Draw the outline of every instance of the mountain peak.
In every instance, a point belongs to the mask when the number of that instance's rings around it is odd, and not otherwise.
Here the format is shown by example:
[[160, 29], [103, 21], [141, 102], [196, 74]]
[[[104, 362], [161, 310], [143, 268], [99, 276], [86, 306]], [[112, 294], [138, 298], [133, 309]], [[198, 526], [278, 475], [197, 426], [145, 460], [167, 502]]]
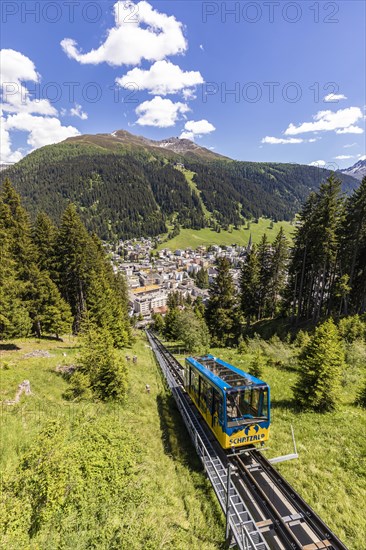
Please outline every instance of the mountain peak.
[[75, 143], [79, 142], [88, 143], [101, 146], [105, 148], [113, 149], [122, 144], [128, 146], [134, 146], [146, 148], [162, 148], [173, 152], [180, 155], [186, 155], [199, 157], [209, 159], [226, 159], [228, 158], [201, 146], [187, 139], [181, 139], [178, 137], [172, 137], [158, 141], [143, 137], [144, 136], [135, 135], [125, 130], [116, 130], [109, 134], [83, 135], [69, 138], [65, 141]]
[[366, 176], [366, 159], [362, 159], [358, 161], [354, 164], [354, 165], [348, 168], [341, 170], [342, 173], [352, 176], [360, 181]]

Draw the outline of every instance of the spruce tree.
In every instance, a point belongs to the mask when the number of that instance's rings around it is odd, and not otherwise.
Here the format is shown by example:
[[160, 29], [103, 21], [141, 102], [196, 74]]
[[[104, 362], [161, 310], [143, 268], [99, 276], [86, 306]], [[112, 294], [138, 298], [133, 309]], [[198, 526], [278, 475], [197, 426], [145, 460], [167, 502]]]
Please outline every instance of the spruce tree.
[[278, 313], [279, 303], [284, 291], [286, 283], [288, 265], [289, 253], [289, 244], [284, 232], [282, 225], [272, 245], [272, 253], [270, 271], [270, 278], [268, 294], [268, 302], [269, 312], [272, 318]]
[[90, 325], [83, 336], [83, 344], [78, 363], [78, 368], [73, 375], [71, 379], [71, 384], [67, 394], [68, 398], [78, 399], [82, 398], [86, 399], [91, 396], [103, 401], [109, 401], [113, 400], [120, 401], [124, 399], [127, 389], [127, 367], [113, 347], [113, 339], [109, 332], [105, 330], [97, 330]]
[[264, 233], [258, 246], [257, 253], [258, 251], [258, 259], [260, 268], [259, 283], [258, 292], [259, 290], [258, 318], [260, 319], [268, 316], [270, 308], [269, 298], [270, 298], [269, 292], [271, 279], [272, 257], [272, 250], [266, 234]]
[[7, 178], [3, 185], [2, 193], [0, 195], [0, 226], [5, 232], [7, 236], [9, 245], [9, 252], [16, 263], [19, 278], [23, 280], [27, 280], [29, 273], [30, 266], [36, 262], [37, 256], [36, 249], [31, 239], [31, 229], [30, 220], [28, 214], [22, 205], [20, 196]]
[[201, 268], [198, 272], [195, 279], [196, 279], [196, 283], [197, 287], [203, 289], [207, 289], [209, 286], [209, 281], [208, 272], [205, 268]]
[[263, 371], [266, 363], [265, 358], [261, 350], [256, 350], [256, 351], [250, 362], [250, 365], [248, 371], [250, 374], [259, 379], [261, 379], [263, 375]]
[[258, 320], [260, 308], [260, 280], [261, 272], [257, 249], [255, 245], [253, 245], [244, 262], [241, 269], [240, 283], [241, 299], [241, 309], [247, 321], [248, 327], [253, 319]]
[[343, 213], [343, 199], [340, 194], [341, 182], [332, 174], [326, 182], [321, 185], [318, 193], [310, 195], [299, 216], [299, 223], [294, 240], [294, 249], [289, 270], [289, 285], [287, 291], [287, 303], [297, 321], [301, 319], [311, 319], [316, 322], [323, 315], [329, 314], [332, 309], [332, 299], [337, 278], [339, 259], [339, 236]]
[[32, 323], [33, 332], [39, 337], [45, 334], [54, 334], [58, 337], [63, 334], [71, 333], [72, 319], [71, 311], [69, 305], [63, 300], [57, 287], [50, 278], [46, 271], [40, 271], [37, 266], [33, 265], [30, 270], [29, 277], [24, 294], [24, 298]]
[[55, 252], [56, 239], [57, 229], [49, 217], [44, 212], [40, 212], [37, 216], [32, 228], [32, 240], [36, 247], [37, 251], [37, 265], [42, 270], [47, 270], [51, 275], [54, 271], [55, 265], [54, 267], [55, 260], [54, 256]]
[[24, 282], [18, 279], [16, 264], [11, 255], [9, 249], [9, 242], [5, 231], [0, 228], [0, 339], [28, 336], [32, 327], [32, 323], [27, 309], [22, 301], [22, 295], [24, 291]]
[[78, 332], [84, 314], [87, 306], [86, 302], [87, 290], [90, 283], [91, 273], [95, 267], [97, 259], [97, 253], [94, 242], [90, 237], [77, 213], [74, 205], [70, 204], [66, 209], [63, 214], [59, 231], [56, 242], [56, 255], [58, 284], [63, 297], [70, 305], [74, 318], [73, 328], [74, 332]]
[[324, 412], [331, 411], [337, 408], [339, 404], [342, 372], [345, 366], [345, 355], [342, 343], [337, 328], [332, 319], [329, 319], [321, 325], [317, 327], [314, 334], [299, 356], [300, 371], [299, 378], [293, 389], [295, 399], [301, 407], [312, 409], [319, 412]]
[[366, 310], [366, 177], [364, 177], [360, 186], [348, 200], [346, 204], [346, 209], [345, 218], [342, 226], [341, 233], [342, 241], [340, 259], [341, 271], [340, 275], [347, 275], [348, 279], [349, 291], [344, 293], [341, 305], [341, 309], [344, 314], [355, 313], [364, 313]]
[[234, 284], [232, 276], [230, 272], [230, 262], [225, 258], [219, 258], [217, 262], [217, 275], [209, 290], [209, 299], [206, 310], [206, 319], [212, 340], [213, 345], [218, 346], [225, 346], [233, 343], [237, 339], [239, 327], [237, 303]]

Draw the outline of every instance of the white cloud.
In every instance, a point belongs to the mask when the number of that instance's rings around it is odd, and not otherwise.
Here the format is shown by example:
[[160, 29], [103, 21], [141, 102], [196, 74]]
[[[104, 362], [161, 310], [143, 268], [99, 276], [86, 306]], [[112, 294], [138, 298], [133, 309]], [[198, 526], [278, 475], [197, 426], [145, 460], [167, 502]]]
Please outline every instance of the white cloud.
[[57, 143], [64, 140], [69, 137], [79, 135], [79, 131], [75, 128], [71, 126], [62, 126], [61, 122], [57, 118], [53, 117], [34, 116], [27, 113], [20, 113], [13, 115], [7, 117], [5, 124], [5, 131], [16, 130], [24, 131], [28, 133], [27, 143], [34, 149], [50, 144]]
[[20, 83], [22, 81], [26, 81], [39, 82], [39, 76], [36, 71], [34, 63], [27, 57], [19, 52], [11, 49], [1, 49], [1, 74], [2, 82]]
[[261, 143], [268, 144], [296, 144], [303, 143], [305, 139], [297, 138], [278, 138], [270, 136], [267, 136], [261, 140]]
[[32, 149], [45, 145], [62, 141], [68, 137], [78, 135], [79, 131], [71, 126], [63, 126], [57, 117], [58, 113], [48, 99], [32, 99], [29, 89], [25, 86], [24, 82], [37, 83], [41, 80], [33, 62], [22, 53], [9, 49], [0, 50], [1, 60], [1, 80], [2, 84], [1, 95], [1, 123], [0, 146], [0, 158], [2, 162], [18, 162], [25, 152], [20, 149], [13, 151], [12, 146], [11, 132], [16, 130], [28, 133], [27, 142]]
[[199, 47], [201, 50], [201, 51], [205, 51], [204, 48], [203, 44], [200, 44]]
[[339, 155], [335, 157], [332, 157], [337, 160], [346, 160], [354, 158], [354, 156], [352, 155]]
[[181, 139], [187, 139], [191, 141], [194, 141], [195, 136], [196, 135], [192, 132], [183, 131], [179, 137]]
[[323, 160], [316, 160], [318, 161], [314, 161], [310, 163], [309, 162], [309, 166], [323, 167], [326, 166], [327, 163]]
[[320, 111], [315, 115], [313, 117], [313, 122], [305, 122], [296, 127], [292, 122], [285, 131], [285, 135], [297, 135], [302, 133], [322, 131], [336, 131], [336, 133], [363, 133], [362, 127], [361, 129], [353, 125], [364, 117], [363, 116], [361, 109], [357, 107], [350, 107], [345, 109], [341, 109], [335, 112], [328, 110]]
[[182, 91], [183, 98], [187, 101], [196, 99], [197, 96], [195, 94], [194, 89], [191, 89], [187, 88]]
[[185, 123], [184, 130], [180, 135], [180, 139], [188, 139], [194, 141], [195, 137], [201, 137], [212, 132], [216, 129], [214, 125], [209, 122], [205, 119], [197, 121], [188, 121]]
[[325, 102], [337, 102], [340, 100], [344, 100], [348, 98], [343, 94], [328, 94], [323, 98]]
[[361, 134], [365, 131], [362, 128], [357, 126], [352, 125], [346, 128], [336, 130], [336, 134]]
[[162, 60], [154, 63], [149, 70], [144, 70], [137, 68], [128, 71], [126, 75], [115, 80], [122, 87], [128, 88], [132, 84], [136, 85], [141, 90], [148, 90], [150, 94], [161, 95], [174, 94], [184, 89], [194, 87], [205, 82], [199, 71], [189, 71], [185, 72], [178, 66], [166, 60]]
[[134, 4], [130, 1], [118, 1], [114, 6], [115, 27], [108, 30], [107, 37], [103, 44], [87, 53], [81, 53], [74, 39], [66, 38], [60, 44], [68, 56], [82, 64], [99, 64], [105, 62], [113, 66], [130, 65], [137, 65], [144, 59], [151, 61], [161, 60], [170, 55], [183, 54], [187, 48], [187, 43], [183, 34], [182, 23], [178, 22], [174, 16], [169, 16], [156, 10], [144, 0]]
[[185, 125], [185, 130], [191, 131], [195, 134], [207, 134], [212, 132], [216, 129], [213, 124], [212, 124], [205, 119], [203, 119], [199, 121], [187, 121]]
[[21, 151], [12, 151], [12, 146], [9, 132], [5, 129], [5, 118], [1, 117], [0, 120], [0, 162], [7, 162], [11, 163], [14, 162], [18, 162], [23, 156]]
[[344, 145], [344, 148], [350, 148], [358, 145], [357, 144], [355, 141], [354, 143], [350, 144], [348, 144]]
[[21, 83], [26, 81], [38, 83], [40, 79], [33, 62], [29, 58], [17, 51], [10, 49], [0, 49], [1, 60], [0, 73], [2, 102], [1, 107], [4, 112], [16, 113], [21, 112], [48, 115], [56, 115], [57, 111], [47, 99], [41, 99], [31, 100], [29, 90]]
[[179, 102], [175, 103], [168, 99], [164, 99], [159, 96], [155, 96], [151, 101], [144, 101], [135, 111], [138, 116], [137, 124], [144, 126], [154, 126], [162, 128], [174, 126], [180, 115], [183, 115], [190, 110], [186, 104]]
[[73, 116], [80, 118], [82, 120], [87, 120], [88, 118], [88, 114], [82, 110], [82, 106], [78, 104], [74, 104], [76, 105], [70, 110], [70, 115]]

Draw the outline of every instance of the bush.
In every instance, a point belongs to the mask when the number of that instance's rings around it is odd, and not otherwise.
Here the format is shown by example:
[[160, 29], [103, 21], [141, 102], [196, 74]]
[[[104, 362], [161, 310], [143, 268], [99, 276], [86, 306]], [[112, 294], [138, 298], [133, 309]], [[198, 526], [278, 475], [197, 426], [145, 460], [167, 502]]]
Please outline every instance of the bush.
[[122, 546], [114, 545], [115, 536], [123, 534], [122, 518], [128, 513], [128, 507], [136, 508], [144, 501], [143, 489], [138, 482], [136, 460], [139, 455], [116, 417], [100, 414], [81, 414], [70, 422], [50, 421], [36, 438], [29, 449], [21, 458], [20, 464], [15, 473], [2, 486], [2, 498], [0, 502], [0, 535], [4, 548], [115, 548]]
[[358, 339], [366, 339], [366, 322], [358, 315], [346, 317], [340, 320], [338, 325], [339, 329], [340, 336], [349, 343], [351, 343]]
[[113, 340], [109, 332], [102, 330], [97, 330], [92, 327], [84, 337], [84, 342], [78, 363], [80, 365], [71, 378], [70, 387], [66, 393], [66, 397], [74, 399], [86, 399], [92, 396], [104, 401], [111, 400], [123, 400], [127, 390], [127, 369], [125, 364], [118, 355], [113, 346]]

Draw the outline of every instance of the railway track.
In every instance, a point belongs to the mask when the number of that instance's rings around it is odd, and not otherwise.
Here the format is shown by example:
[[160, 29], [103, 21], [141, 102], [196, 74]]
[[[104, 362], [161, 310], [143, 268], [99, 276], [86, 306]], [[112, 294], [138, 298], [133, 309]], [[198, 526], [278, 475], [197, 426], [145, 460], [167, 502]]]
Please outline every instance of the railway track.
[[[269, 548], [275, 550], [347, 550], [347, 548], [326, 525], [321, 519], [263, 455], [260, 451], [250, 448], [237, 455], [224, 454], [223, 463], [227, 469], [230, 463], [233, 470], [232, 483], [236, 490], [241, 496], [256, 523], [256, 527], [262, 534]], [[183, 368], [176, 359], [152, 333], [148, 333], [150, 338], [165, 361], [178, 387], [183, 389]], [[217, 447], [217, 454], [223, 457], [223, 451], [216, 442], [210, 442]], [[212, 436], [202, 421], [202, 426], [206, 431], [208, 436]]]
[[336, 550], [347, 550], [347, 548], [293, 488], [258, 450], [249, 450], [241, 455], [231, 459], [237, 468], [238, 476], [236, 481], [247, 493], [253, 505], [258, 507], [262, 516], [261, 522], [263, 527], [263, 532], [273, 530], [276, 535], [278, 547], [281, 543], [284, 548], [299, 550], [315, 550], [319, 549]]

